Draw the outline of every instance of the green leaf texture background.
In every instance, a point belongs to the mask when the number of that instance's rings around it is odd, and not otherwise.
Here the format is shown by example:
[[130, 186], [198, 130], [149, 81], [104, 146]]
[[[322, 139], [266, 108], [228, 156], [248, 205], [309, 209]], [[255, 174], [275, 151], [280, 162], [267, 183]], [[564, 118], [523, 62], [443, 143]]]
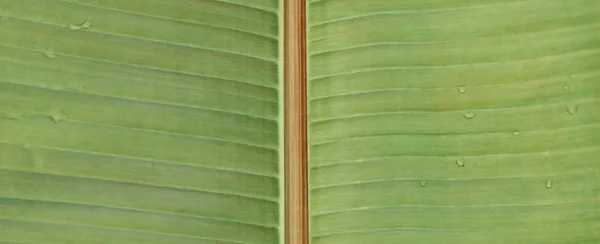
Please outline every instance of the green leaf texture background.
[[440, 244], [469, 243], [569, 244], [600, 243], [600, 0], [308, 0], [309, 71], [310, 211], [311, 244], [406, 243]]
[[278, 0], [0, 0], [0, 185], [0, 243], [47, 244], [81, 243], [92, 244], [254, 243], [258, 244], [279, 242], [279, 86], [279, 33]]

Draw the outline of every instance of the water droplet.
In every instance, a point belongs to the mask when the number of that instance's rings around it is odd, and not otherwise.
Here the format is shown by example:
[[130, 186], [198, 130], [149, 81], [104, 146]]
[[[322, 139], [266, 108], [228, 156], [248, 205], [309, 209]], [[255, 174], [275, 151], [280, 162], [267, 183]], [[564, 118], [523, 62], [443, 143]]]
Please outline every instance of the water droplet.
[[44, 54], [43, 52], [44, 56], [45, 56], [50, 59], [55, 59], [56, 57], [56, 55], [53, 50], [49, 49], [45, 51], [44, 50]]
[[464, 167], [465, 163], [465, 162], [464, 158], [458, 158], [460, 159], [456, 159], [456, 165], [460, 167]]
[[58, 115], [52, 115], [51, 117], [55, 123], [59, 123], [61, 121], [62, 117]]
[[564, 87], [563, 85], [563, 89], [564, 91], [568, 91], [570, 89], [569, 86], [565, 85]]
[[422, 180], [424, 181], [420, 181], [420, 185], [423, 187], [426, 187], [427, 183], [427, 181], [426, 181]]
[[92, 21], [88, 19], [84, 20], [84, 21], [81, 26], [82, 28], [87, 29], [91, 28], [92, 24]]
[[568, 113], [571, 114], [576, 114], [578, 109], [577, 105], [568, 105], [565, 107]]
[[50, 115], [50, 117], [55, 123], [58, 123], [63, 120], [66, 119], [67, 116], [66, 115], [62, 110], [54, 112]]
[[553, 182], [551, 178], [549, 178], [545, 183], [545, 187], [548, 189], [552, 188], [553, 184]]
[[515, 136], [519, 136], [521, 134], [520, 131], [516, 130], [515, 130], [511, 133]]
[[466, 87], [460, 87], [456, 89], [462, 94], [466, 93], [467, 89]]
[[87, 19], [80, 24], [78, 25], [73, 24], [69, 24], [68, 27], [70, 30], [74, 30], [75, 31], [83, 29], [87, 29], [91, 28], [92, 22], [91, 20]]
[[464, 118], [469, 119], [473, 119], [475, 116], [474, 112], [470, 111], [469, 111], [467, 112], [466, 112], [463, 114]]

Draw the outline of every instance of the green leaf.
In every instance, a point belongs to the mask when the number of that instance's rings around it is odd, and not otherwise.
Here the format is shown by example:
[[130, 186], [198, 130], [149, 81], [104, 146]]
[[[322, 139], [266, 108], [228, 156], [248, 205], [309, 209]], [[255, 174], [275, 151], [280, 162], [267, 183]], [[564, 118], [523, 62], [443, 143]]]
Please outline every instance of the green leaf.
[[600, 237], [600, 96], [600, 2], [585, 0], [411, 0], [398, 1], [378, 0], [309, 0], [308, 9], [309, 62], [310, 226], [311, 244], [416, 243], [432, 244], [475, 243], [599, 243]]
[[279, 34], [278, 0], [135, 0], [117, 1], [95, 0], [2, 0], [0, 4], [0, 158], [0, 243], [109, 243], [113, 244], [152, 243], [278, 243], [280, 238], [279, 147]]

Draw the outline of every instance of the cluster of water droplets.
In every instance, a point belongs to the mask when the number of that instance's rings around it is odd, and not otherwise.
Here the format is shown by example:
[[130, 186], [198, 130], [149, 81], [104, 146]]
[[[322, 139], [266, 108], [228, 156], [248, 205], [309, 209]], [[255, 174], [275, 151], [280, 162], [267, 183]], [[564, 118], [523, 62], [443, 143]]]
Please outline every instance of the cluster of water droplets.
[[[475, 118], [475, 113], [471, 111], [468, 111], [463, 113], [463, 117], [466, 119], [471, 119]], [[461, 86], [463, 87], [458, 87], [457, 90], [460, 94], [465, 94], [467, 91], [467, 87]]]
[[[578, 106], [575, 104], [569, 104], [565, 106], [565, 110], [571, 115], [575, 115], [578, 111]], [[474, 119], [476, 116], [474, 112], [472, 111], [467, 111], [463, 112], [463, 117], [466, 119]], [[456, 88], [459, 93], [464, 94], [467, 92], [467, 87], [462, 86], [457, 88]], [[518, 136], [522, 133], [518, 130], [513, 130], [512, 133], [514, 136]], [[564, 91], [569, 91], [570, 89], [569, 85], [565, 85], [562, 87]], [[571, 79], [575, 77], [575, 75], [571, 75]]]
[[[465, 159], [463, 158], [458, 158], [454, 160], [457, 167], [461, 168], [465, 167]], [[548, 178], [545, 182], [545, 188], [550, 189], [553, 187], [553, 182], [552, 178]], [[420, 181], [421, 186], [424, 187], [427, 185], [427, 181], [421, 180], [423, 181]], [[543, 155], [547, 158], [549, 156], [549, 152], [546, 151]]]

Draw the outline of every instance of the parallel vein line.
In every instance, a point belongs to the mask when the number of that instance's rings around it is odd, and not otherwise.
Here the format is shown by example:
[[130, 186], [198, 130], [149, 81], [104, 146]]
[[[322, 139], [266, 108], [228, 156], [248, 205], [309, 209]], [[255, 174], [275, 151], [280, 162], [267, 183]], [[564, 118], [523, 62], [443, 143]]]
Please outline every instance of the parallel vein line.
[[222, 0], [207, 0], [209, 1], [213, 1], [218, 2], [235, 5], [244, 7], [252, 9], [259, 10], [270, 13], [277, 14], [278, 14], [277, 9], [261, 7], [259, 6], [244, 4], [238, 2], [240, 1]]
[[[600, 167], [598, 167], [598, 172], [590, 172], [589, 170], [583, 171], [567, 172], [542, 175], [532, 175], [510, 176], [494, 177], [472, 178], [404, 178], [392, 178], [376, 180], [358, 181], [347, 182], [343, 183], [331, 184], [316, 186], [311, 186], [311, 191], [315, 191], [328, 189], [333, 188], [340, 188], [374, 184], [392, 182], [417, 182], [423, 180], [434, 182], [458, 182], [481, 181], [509, 180], [519, 179], [542, 178], [561, 176], [570, 175], [579, 175], [583, 176], [588, 175], [600, 175]], [[590, 166], [594, 166], [591, 163]]]
[[399, 70], [424, 70], [446, 68], [464, 67], [481, 66], [493, 64], [499, 64], [516, 63], [524, 61], [530, 61], [538, 59], [551, 58], [564, 58], [564, 56], [573, 56], [577, 54], [593, 52], [600, 50], [600, 46], [599, 48], [595, 48], [578, 50], [554, 55], [542, 56], [535, 57], [523, 59], [511, 60], [492, 62], [484, 62], [472, 64], [473, 63], [455, 64], [432, 66], [397, 66], [378, 68], [373, 68], [361, 69], [348, 72], [343, 72], [317, 76], [310, 78], [313, 82], [316, 80], [321, 79], [332, 78], [337, 76], [350, 75], [360, 73], [367, 73], [380, 71]]
[[[453, 156], [443, 155], [445, 156], [435, 155], [420, 156], [412, 155], [401, 155], [397, 156], [375, 157], [369, 158], [350, 160], [336, 161], [310, 166], [311, 170], [315, 170], [319, 168], [323, 168], [346, 164], [358, 164], [367, 163], [370, 161], [386, 159], [407, 158], [416, 158], [414, 157], [423, 158], [446, 159], [454, 160], [458, 156]], [[548, 153], [561, 153], [588, 150], [596, 150], [600, 149], [600, 145], [598, 146], [591, 146], [575, 148], [559, 150], [550, 150], [533, 152], [515, 153], [507, 153], [485, 154], [464, 156], [460, 156], [466, 159], [471, 158], [481, 157], [500, 156], [514, 156], [529, 155], [533, 154], [536, 155]]]
[[[214, 76], [186, 72], [173, 70], [150, 66], [141, 65], [129, 63], [125, 63], [108, 60], [99, 59], [87, 57], [73, 55], [60, 53], [55, 53], [58, 57], [58, 55], [70, 58], [81, 60], [91, 61], [127, 67], [132, 67], [140, 69], [146, 69], [150, 70], [183, 75], [202, 78], [209, 78], [225, 80], [262, 87], [272, 89], [278, 89], [276, 85], [266, 85], [256, 81], [249, 81], [237, 80], [229, 78]], [[41, 53], [45, 52], [45, 50], [41, 50], [22, 47], [0, 44], [0, 46], [14, 49], [31, 51]]]
[[105, 127], [116, 128], [126, 130], [137, 131], [149, 133], [154, 134], [162, 134], [166, 135], [183, 137], [192, 138], [209, 142], [222, 142], [232, 144], [236, 144], [250, 147], [263, 149], [273, 151], [277, 151], [278, 147], [271, 146], [257, 145], [244, 142], [236, 141], [231, 140], [205, 136], [178, 133], [148, 129], [130, 127], [115, 125], [100, 123], [89, 122], [83, 121], [73, 120], [66, 118], [64, 121], [80, 124], [88, 125], [94, 127]]
[[[447, 44], [465, 42], [476, 41], [490, 39], [503, 38], [510, 37], [533, 36], [542, 34], [546, 34], [563, 31], [565, 32], [573, 30], [580, 31], [580, 29], [593, 28], [600, 26], [600, 23], [584, 23], [586, 24], [575, 25], [553, 29], [538, 30], [529, 32], [503, 35], [495, 36], [488, 36], [472, 38], [437, 41], [409, 42], [373, 42], [366, 44], [355, 45], [341, 48], [327, 50], [310, 53], [309, 56], [313, 57], [331, 53], [351, 50], [371, 47], [388, 46], [400, 46], [409, 45], [413, 46], [418, 45], [432, 45]], [[585, 30], [589, 32], [591, 30]]]
[[18, 241], [20, 242], [18, 242], [3, 240], [0, 239], [0, 244], [42, 244], [40, 243], [24, 242]]
[[148, 103], [162, 106], [171, 107], [176, 107], [189, 109], [196, 110], [211, 111], [223, 113], [228, 114], [232, 114], [244, 117], [263, 120], [270, 122], [277, 122], [276, 118], [265, 117], [237, 112], [218, 109], [206, 107], [202, 107], [177, 103], [173, 103], [162, 101], [141, 99], [129, 97], [125, 97], [109, 95], [79, 91], [73, 91], [65, 89], [54, 89], [47, 87], [19, 83], [17, 82], [7, 81], [3, 79], [0, 79], [0, 83], [9, 84], [27, 87], [31, 88], [38, 89], [53, 91], [58, 91], [66, 93], [75, 93], [82, 94], [90, 96], [95, 96], [104, 98], [120, 100], [124, 100], [141, 103]]
[[12, 169], [0, 166], [0, 171], [11, 172], [23, 173], [56, 177], [71, 178], [85, 180], [107, 182], [122, 184], [134, 185], [147, 187], [154, 188], [171, 190], [193, 192], [195, 193], [216, 195], [229, 196], [258, 200], [268, 202], [277, 203], [278, 199], [274, 197], [270, 197], [255, 195], [251, 195], [234, 192], [214, 191], [203, 189], [183, 187], [180, 186], [152, 184], [143, 182], [135, 181], [129, 181], [117, 179], [112, 179], [79, 175], [58, 174], [47, 172], [22, 170]]
[[[392, 228], [382, 228], [362, 230], [344, 231], [334, 232], [323, 234], [315, 235], [311, 237], [314, 239], [335, 236], [349, 235], [356, 234], [367, 234], [377, 232], [402, 231], [415, 231], [438, 232], [462, 232], [485, 231], [505, 231], [528, 230], [543, 230], [546, 228], [537, 227], [533, 227], [503, 228], [458, 228], [450, 229], [436, 228], [402, 227], [396, 227]], [[593, 220], [600, 219], [600, 217], [595, 217]], [[568, 222], [568, 220], [563, 220], [564, 222]], [[552, 227], [548, 229], [553, 229]]]
[[[222, 3], [229, 4], [245, 8], [254, 9], [252, 10], [257, 10], [273, 14], [277, 14], [277, 10], [275, 9], [269, 8], [265, 8], [257, 6], [250, 5], [239, 3], [239, 1], [223, 0], [206, 0], [209, 1], [218, 2]], [[61, 0], [59, 1], [63, 1], [65, 0]]]
[[[266, 99], [262, 97], [256, 96], [250, 96], [244, 93], [236, 93], [222, 90], [214, 89], [209, 89], [198, 87], [189, 86], [167, 83], [158, 81], [154, 81], [150, 82], [143, 79], [135, 79], [130, 76], [123, 77], [113, 76], [102, 74], [88, 72], [78, 71], [66, 69], [62, 69], [50, 66], [45, 66], [37, 64], [24, 62], [20, 62], [12, 60], [0, 60], [0, 63], [6, 63], [27, 66], [34, 68], [40, 67], [56, 71], [60, 71], [64, 73], [75, 74], [87, 75], [102, 78], [106, 78], [126, 80], [136, 82], [141, 82], [146, 83], [149, 85], [153, 85], [158, 84], [167, 86], [187, 89], [191, 90], [204, 91], [214, 92], [223, 94], [228, 95], [232, 95], [268, 102], [274, 104], [279, 103], [275, 100]], [[262, 87], [260, 88], [266, 89], [273, 90], [273, 88]]]
[[372, 12], [365, 14], [352, 15], [352, 16], [333, 19], [328, 20], [311, 25], [310, 27], [313, 28], [325, 26], [329, 24], [342, 22], [360, 19], [382, 15], [408, 15], [427, 14], [447, 12], [464, 11], [478, 9], [491, 8], [495, 8], [501, 5], [505, 5], [501, 7], [508, 5], [517, 4], [522, 4], [525, 2], [533, 2], [536, 0], [514, 0], [510, 1], [493, 4], [481, 5], [468, 6], [449, 8], [432, 8], [424, 10], [407, 10], [385, 11]]
[[[550, 103], [531, 103], [534, 105], [522, 106], [501, 107], [493, 106], [489, 106], [477, 108], [475, 107], [457, 107], [449, 109], [432, 108], [412, 109], [408, 109], [391, 111], [387, 111], [367, 113], [353, 113], [346, 115], [335, 117], [327, 117], [313, 116], [318, 118], [310, 122], [312, 124], [320, 124], [333, 121], [365, 117], [372, 117], [388, 115], [396, 115], [405, 113], [409, 113], [413, 114], [418, 113], [424, 114], [425, 113], [448, 113], [458, 111], [473, 111], [471, 112], [480, 111], [511, 110], [532, 109], [536, 108], [557, 106], [559, 104], [571, 104], [584, 103], [580, 101], [587, 102], [598, 99], [596, 96], [591, 95], [595, 98], [590, 98], [582, 96], [578, 96], [582, 99], [566, 102], [562, 101]], [[416, 135], [448, 135], [446, 134], [441, 134], [437, 133], [431, 134], [417, 134]], [[587, 91], [597, 91], [591, 89]]]
[[[99, 152], [89, 151], [82, 151], [69, 148], [60, 148], [45, 146], [33, 145], [29, 145], [33, 148], [40, 148], [48, 150], [52, 150], [56, 151], [89, 155], [93, 155], [97, 156], [127, 159], [156, 163], [167, 165], [180, 166], [195, 168], [200, 169], [215, 170], [234, 173], [265, 177], [276, 179], [279, 177], [277, 174], [268, 174], [253, 172], [244, 171], [236, 169], [226, 168], [211, 167], [203, 165], [172, 161], [157, 159], [139, 157], [124, 155], [111, 154]], [[24, 146], [0, 140], [0, 144], [3, 144], [17, 147], [18, 146]]]
[[0, 221], [30, 223], [49, 225], [56, 225], [65, 226], [80, 227], [96, 229], [100, 229], [116, 231], [131, 232], [136, 232], [142, 234], [142, 233], [162, 235], [171, 236], [176, 236], [190, 238], [199, 240], [218, 241], [225, 241], [229, 243], [242, 244], [251, 244], [247, 242], [241, 242], [230, 240], [205, 237], [192, 235], [174, 233], [145, 230], [129, 228], [112, 227], [96, 225], [92, 225], [77, 223], [70, 223], [51, 221], [29, 220], [12, 219], [10, 218], [0, 217]]
[[[322, 96], [314, 96], [310, 100], [310, 102], [349, 96], [363, 95], [373, 93], [385, 92], [406, 91], [441, 91], [453, 89], [451, 90], [456, 93], [456, 89], [460, 86], [453, 86], [451, 87], [420, 87], [422, 88], [414, 87], [388, 88], [380, 89], [364, 89], [356, 92], [340, 93], [332, 95]], [[500, 86], [508, 86], [532, 84], [544, 84], [546, 83], [551, 84], [560, 81], [564, 79], [570, 79], [572, 83], [573, 78], [568, 78], [567, 75], [555, 75], [557, 76], [545, 77], [541, 78], [507, 83], [485, 84], [481, 85], [475, 84], [467, 84], [459, 87], [474, 88], [478, 88]], [[588, 76], [583, 79], [584, 81], [591, 78], [596, 78], [600, 77], [600, 71], [594, 71], [579, 72], [570, 75], [573, 76]], [[589, 82], [595, 82], [594, 80]]]
[[[139, 15], [149, 17], [165, 20], [193, 24], [223, 29], [231, 30], [250, 34], [275, 40], [279, 38], [274, 35], [270, 35], [262, 34], [244, 30], [227, 27], [198, 22], [197, 21], [180, 19], [165, 16], [161, 16], [150, 14], [138, 12], [134, 12], [126, 10], [103, 6], [92, 4], [62, 0], [57, 1], [67, 2], [71, 4], [81, 5], [84, 6], [118, 12], [135, 15]], [[253, 22], [260, 25], [276, 26], [265, 22], [259, 22], [254, 20], [238, 18], [237, 16], [230, 16], [220, 15], [228, 18], [232, 18], [241, 20], [247, 22]]]
[[[532, 109], [549, 107], [570, 104], [579, 104], [587, 102], [600, 100], [600, 96], [595, 98], [586, 98], [573, 101], [565, 102], [558, 102], [552, 103], [538, 104], [531, 106], [521, 106], [498, 108], [476, 108], [472, 109], [468, 108], [464, 108], [453, 110], [409, 110], [388, 112], [384, 112], [366, 113], [349, 115], [347, 116], [331, 117], [323, 119], [318, 119], [310, 121], [309, 120], [309, 124], [317, 124], [329, 122], [339, 120], [352, 119], [364, 117], [373, 117], [387, 115], [395, 115], [407, 113], [446, 113], [463, 112], [470, 111], [474, 112], [506, 110], [527, 110]], [[435, 135], [440, 135], [438, 134], [432, 134]]]
[[323, 217], [329, 215], [352, 212], [366, 211], [373, 210], [395, 209], [416, 208], [451, 208], [455, 209], [464, 208], [503, 208], [526, 207], [551, 206], [557, 205], [576, 204], [590, 202], [595, 202], [600, 200], [600, 198], [590, 198], [586, 199], [581, 199], [568, 201], [552, 202], [529, 203], [515, 204], [498, 204], [476, 205], [402, 205], [379, 207], [369, 207], [346, 209], [330, 211], [315, 212], [311, 217]]
[[[493, 38], [516, 36], [532, 34], [543, 32], [548, 32], [566, 30], [575, 28], [579, 28], [582, 26], [588, 26], [595, 25], [598, 23], [594, 22], [595, 23], [588, 23], [566, 26], [568, 27], [562, 27], [554, 28], [543, 30], [531, 30], [523, 32], [518, 32], [510, 33], [499, 35], [487, 35], [476, 37], [469, 38], [451, 39], [447, 40], [427, 41], [403, 42], [412, 45], [419, 44], [427, 44], [446, 43], [463, 41], [484, 39]], [[331, 38], [337, 38], [350, 35], [354, 35], [363, 33], [373, 31], [373, 29], [369, 29], [367, 30], [362, 30], [345, 32], [342, 34], [336, 34], [318, 38], [314, 38], [308, 41], [309, 43], [314, 42], [319, 42], [326, 41]], [[390, 30], [388, 29], [374, 29], [377, 30]], [[363, 35], [368, 35], [367, 33]]]
[[[481, 66], [493, 64], [506, 63], [516, 63], [530, 60], [548, 58], [564, 58], [565, 56], [569, 56], [574, 53], [579, 53], [600, 50], [600, 47], [595, 47], [593, 48], [588, 48], [577, 50], [570, 50], [566, 52], [562, 53], [548, 55], [542, 56], [530, 57], [519, 59], [496, 61], [485, 62], [467, 63], [449, 64], [433, 65], [425, 65], [403, 66], [392, 66], [380, 68], [366, 68], [354, 70], [346, 73], [354, 74], [376, 69], [402, 69], [406, 70], [413, 69], [430, 69], [459, 67], [474, 66]], [[347, 63], [352, 60], [341, 59], [337, 59], [330, 62], [325, 62], [314, 64], [314, 65], [322, 67], [328, 64], [337, 63]], [[316, 80], [322, 77], [315, 77]], [[333, 74], [337, 76], [337, 73]]]
[[200, 220], [205, 220], [226, 222], [230, 223], [253, 226], [264, 228], [272, 229], [276, 229], [278, 227], [276, 226], [258, 223], [245, 222], [241, 221], [202, 216], [198, 215], [185, 214], [173, 212], [155, 211], [157, 210], [144, 209], [107, 205], [94, 204], [78, 202], [64, 201], [55, 201], [51, 200], [39, 199], [16, 197], [5, 197], [1, 196], [0, 199], [5, 199], [25, 201], [44, 203], [50, 203], [61, 204], [74, 205], [86, 207], [97, 207], [116, 210], [142, 213], [155, 214], [177, 217], [197, 219]]
[[[332, 144], [346, 141], [350, 141], [366, 139], [370, 139], [385, 138], [401, 136], [428, 136], [445, 139], [456, 136], [457, 137], [486, 136], [484, 135], [505, 135], [510, 133], [513, 131], [507, 131], [505, 132], [485, 132], [461, 133], [433, 134], [415, 133], [411, 134], [403, 133], [388, 133], [384, 135], [368, 135], [347, 137], [340, 139], [333, 140], [312, 142], [310, 146], [320, 146], [326, 144]], [[600, 124], [600, 122], [592, 122], [594, 123], [579, 124], [571, 126], [560, 127], [554, 128], [550, 128], [535, 130], [527, 130], [529, 131], [518, 130], [522, 133], [527, 133], [531, 132], [536, 133], [542, 132], [549, 131], [555, 132], [556, 131], [576, 129], [580, 128], [589, 127], [594, 127]]]
[[[132, 39], [146, 42], [162, 44], [200, 50], [206, 50], [221, 54], [240, 56], [255, 59], [259, 61], [277, 64], [277, 59], [272, 57], [272, 59], [254, 56], [252, 55], [235, 52], [193, 45], [161, 40], [155, 39], [151, 39], [143, 37], [137, 36], [133, 36], [124, 34], [104, 32], [91, 28], [90, 29], [82, 30], [83, 31], [96, 34], [100, 34], [108, 36], [112, 36], [125, 39]], [[46, 22], [15, 17], [10, 18], [37, 24], [50, 26], [58, 28], [65, 28], [65, 26], [57, 24]]]
[[[425, 10], [407, 10], [385, 11], [371, 12], [367, 14], [354, 15], [347, 17], [332, 19], [321, 22], [316, 23], [309, 26], [310, 28], [314, 28], [319, 27], [330, 24], [365, 18], [382, 15], [405, 15], [428, 14], [445, 12], [466, 11], [475, 9], [492, 8], [492, 7], [496, 8], [502, 5], [506, 6], [518, 3], [530, 2], [534, 2], [536, 0], [514, 0], [493, 4], [479, 5], [448, 8], [432, 8]], [[320, 1], [313, 1], [309, 3], [322, 2]]]

